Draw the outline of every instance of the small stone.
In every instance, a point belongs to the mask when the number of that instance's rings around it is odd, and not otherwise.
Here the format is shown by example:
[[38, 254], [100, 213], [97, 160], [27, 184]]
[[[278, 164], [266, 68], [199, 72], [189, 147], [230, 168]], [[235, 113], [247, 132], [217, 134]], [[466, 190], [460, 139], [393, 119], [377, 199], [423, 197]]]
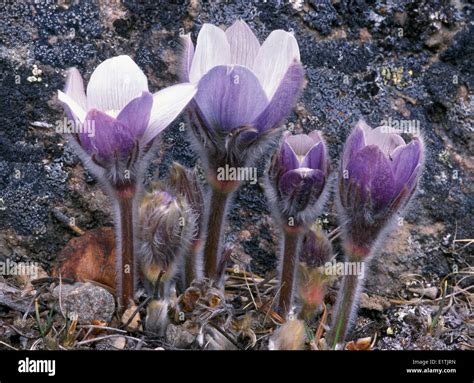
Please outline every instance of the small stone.
[[118, 350], [122, 350], [125, 348], [126, 344], [126, 338], [122, 336], [118, 336], [120, 337], [115, 337], [110, 340], [110, 344], [113, 348]]
[[135, 314], [136, 310], [137, 310], [137, 306], [133, 305], [125, 310], [125, 311], [122, 315], [122, 316], [121, 320], [124, 325], [128, 322], [133, 315], [135, 316], [133, 318], [127, 326], [127, 330], [130, 331], [136, 331], [141, 329], [141, 325], [140, 314], [139, 312]]
[[386, 331], [386, 334], [389, 335], [393, 335], [394, 333], [393, 329], [390, 327], [388, 327]]
[[182, 327], [171, 324], [169, 324], [166, 330], [165, 338], [167, 342], [174, 346], [176, 348], [180, 348], [185, 349], [189, 348], [194, 342], [196, 338], [193, 334], [186, 330]]
[[[53, 295], [58, 298], [61, 292], [61, 307], [65, 315], [77, 315], [77, 319], [79, 323], [90, 323], [95, 320], [100, 320], [108, 323], [112, 318], [115, 308], [114, 296], [104, 288], [88, 283], [81, 283], [79, 282], [71, 285], [61, 285], [54, 288]], [[60, 310], [59, 301], [56, 307]]]

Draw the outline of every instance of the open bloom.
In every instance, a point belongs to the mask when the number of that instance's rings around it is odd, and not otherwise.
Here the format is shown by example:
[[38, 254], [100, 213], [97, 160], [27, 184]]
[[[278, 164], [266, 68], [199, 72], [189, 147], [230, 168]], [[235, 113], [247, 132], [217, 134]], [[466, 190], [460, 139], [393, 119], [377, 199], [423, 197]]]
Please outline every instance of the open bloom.
[[114, 179], [124, 179], [123, 170], [132, 171], [137, 161], [149, 149], [154, 138], [175, 119], [196, 93], [195, 86], [188, 83], [172, 86], [153, 94], [149, 92], [147, 79], [144, 73], [129, 56], [122, 55], [105, 60], [93, 71], [85, 93], [82, 77], [76, 68], [70, 68], [65, 91], [58, 91], [58, 98], [63, 103], [69, 118], [75, 125], [74, 135], [75, 140], [95, 165], [107, 171], [107, 175]]
[[325, 143], [318, 131], [313, 131], [307, 135], [303, 134], [293, 135], [286, 133], [280, 147], [275, 153], [270, 166], [268, 174], [269, 187], [267, 189], [271, 200], [282, 217], [286, 221], [291, 218], [298, 224], [310, 224], [316, 217], [325, 200], [325, 193], [329, 171], [327, 151]]
[[208, 167], [224, 161], [230, 165], [243, 166], [256, 153], [256, 149], [272, 132], [290, 112], [303, 85], [304, 73], [301, 63], [298, 45], [293, 35], [282, 30], [274, 30], [262, 45], [244, 21], [237, 21], [225, 31], [211, 24], [204, 24], [199, 34], [195, 51], [189, 34], [184, 39], [183, 79], [192, 83], [198, 83], [198, 90], [191, 108], [194, 132], [207, 155], [203, 156]]
[[369, 255], [370, 249], [390, 220], [395, 214], [406, 206], [414, 192], [421, 174], [423, 161], [423, 144], [420, 137], [414, 137], [410, 143], [406, 144], [402, 137], [397, 134], [386, 132], [387, 127], [379, 127], [372, 130], [364, 121], [359, 121], [346, 142], [341, 163], [339, 185], [339, 207], [343, 217], [343, 227], [346, 233], [347, 244], [349, 253], [364, 256]]

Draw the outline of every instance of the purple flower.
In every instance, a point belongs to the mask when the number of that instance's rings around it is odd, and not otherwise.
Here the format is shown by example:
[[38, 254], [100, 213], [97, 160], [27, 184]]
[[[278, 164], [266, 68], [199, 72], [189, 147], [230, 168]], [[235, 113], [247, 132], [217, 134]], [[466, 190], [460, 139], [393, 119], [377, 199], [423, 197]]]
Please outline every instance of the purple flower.
[[318, 130], [307, 134], [292, 135], [288, 132], [284, 137], [280, 147], [274, 155], [268, 172], [269, 192], [269, 198], [283, 220], [288, 224], [288, 220], [293, 218], [295, 226], [303, 224], [310, 224], [317, 216], [325, 200], [325, 193], [329, 171], [327, 151], [325, 143]]
[[256, 154], [258, 145], [267, 139], [290, 112], [303, 85], [304, 74], [300, 59], [298, 44], [292, 34], [281, 30], [273, 31], [262, 45], [244, 21], [237, 21], [225, 31], [210, 24], [204, 24], [199, 34], [195, 51], [189, 34], [184, 39], [185, 48], [183, 60], [182, 75], [185, 80], [198, 84], [198, 92], [191, 107], [191, 113], [194, 132], [200, 144], [206, 152], [205, 159], [208, 165], [212, 167], [217, 162], [225, 162], [231, 165], [242, 166]]
[[[148, 150], [154, 138], [174, 120], [196, 93], [195, 85], [187, 84], [180, 84], [162, 90], [152, 95], [149, 91], [147, 79], [142, 71], [129, 56], [117, 56], [101, 63], [94, 71], [87, 86], [87, 95], [80, 72], [74, 67], [69, 70], [65, 92], [58, 91], [58, 98], [62, 102], [70, 120], [74, 123], [77, 130], [73, 132], [76, 141], [85, 153], [92, 158], [94, 163], [104, 169], [118, 171], [117, 166], [131, 171], [137, 159]], [[124, 177], [120, 173], [112, 176]]]
[[407, 145], [400, 135], [388, 132], [388, 127], [379, 127], [372, 130], [364, 121], [359, 121], [346, 142], [340, 167], [339, 190], [339, 196], [338, 200], [340, 212], [343, 217], [343, 226], [346, 232], [348, 252], [364, 256], [368, 255], [375, 242], [392, 217], [406, 206], [414, 192], [421, 174], [423, 162], [423, 144], [421, 138], [416, 137]]

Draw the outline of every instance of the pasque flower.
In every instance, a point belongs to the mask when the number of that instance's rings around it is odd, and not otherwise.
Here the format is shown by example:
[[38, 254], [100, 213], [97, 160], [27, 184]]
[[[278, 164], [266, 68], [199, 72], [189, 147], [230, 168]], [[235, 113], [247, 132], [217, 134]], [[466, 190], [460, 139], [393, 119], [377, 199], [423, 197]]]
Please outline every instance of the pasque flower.
[[162, 90], [154, 94], [149, 92], [146, 76], [129, 56], [117, 56], [103, 62], [93, 71], [85, 92], [82, 76], [76, 68], [69, 69], [65, 90], [58, 92], [58, 98], [63, 104], [70, 121], [75, 128], [70, 136], [70, 141], [83, 161], [99, 181], [114, 203], [117, 235], [117, 297], [120, 307], [128, 306], [133, 298], [135, 273], [134, 248], [136, 244], [134, 222], [137, 210], [135, 201], [142, 183], [142, 176], [157, 135], [173, 121], [196, 93], [196, 87], [189, 83], [176, 85]]
[[267, 194], [284, 225], [291, 226], [309, 225], [316, 219], [326, 199], [326, 188], [329, 169], [327, 151], [325, 143], [318, 131], [313, 131], [307, 135], [303, 134], [293, 135], [287, 131], [284, 137], [280, 147], [273, 156], [271, 164], [269, 168]]
[[304, 73], [300, 60], [299, 49], [295, 37], [290, 33], [280, 30], [273, 31], [262, 45], [244, 21], [237, 21], [225, 31], [210, 24], [204, 24], [198, 36], [196, 50], [189, 35], [184, 37], [184, 51], [182, 63], [183, 80], [198, 84], [198, 92], [188, 107], [194, 139], [200, 152], [200, 156], [206, 171], [208, 181], [212, 187], [207, 222], [207, 237], [204, 250], [206, 276], [217, 279], [216, 268], [221, 250], [221, 239], [229, 196], [240, 185], [240, 181], [232, 180], [218, 180], [216, 174], [218, 169], [226, 167], [238, 168], [251, 166], [257, 155], [280, 134], [279, 126], [290, 112], [303, 85]]
[[265, 189], [274, 215], [282, 233], [282, 242], [280, 264], [281, 270], [278, 309], [281, 315], [286, 316], [291, 308], [292, 304], [297, 261], [300, 253], [303, 236], [320, 212], [327, 198], [329, 169], [327, 150], [325, 143], [318, 130], [307, 134], [292, 135], [288, 131], [284, 136], [280, 146], [276, 151], [269, 166]]
[[[376, 253], [382, 240], [389, 231], [397, 214], [401, 214], [414, 194], [422, 172], [424, 156], [424, 147], [421, 137], [415, 137], [407, 145], [400, 135], [390, 132], [388, 127], [382, 126], [372, 130], [364, 121], [359, 121], [346, 142], [340, 166], [337, 204], [342, 227], [343, 245], [347, 259], [351, 262], [369, 262]], [[340, 347], [349, 329], [351, 319], [356, 312], [359, 295], [363, 282], [363, 276], [353, 275], [345, 275], [333, 316], [333, 325], [328, 337], [330, 346], [334, 348]]]
[[[70, 120], [76, 124], [77, 132], [72, 137], [86, 155], [85, 160], [95, 174], [105, 174], [113, 184], [129, 183], [129, 178], [137, 177], [135, 170], [142, 156], [149, 150], [154, 138], [174, 120], [196, 93], [196, 87], [190, 83], [179, 84], [162, 90], [154, 94], [149, 93], [147, 77], [129, 56], [122, 55], [105, 60], [93, 71], [85, 93], [82, 77], [76, 68], [70, 68], [64, 92], [58, 90], [58, 98], [63, 104]], [[90, 126], [94, 127], [91, 134]]]
[[379, 127], [372, 130], [364, 121], [359, 121], [346, 143], [340, 167], [338, 204], [347, 250], [353, 258], [371, 256], [376, 247], [376, 242], [387, 228], [397, 212], [401, 211], [407, 204], [414, 192], [421, 173], [423, 162], [423, 144], [420, 137], [415, 137], [408, 145], [399, 134], [389, 133], [387, 127]]

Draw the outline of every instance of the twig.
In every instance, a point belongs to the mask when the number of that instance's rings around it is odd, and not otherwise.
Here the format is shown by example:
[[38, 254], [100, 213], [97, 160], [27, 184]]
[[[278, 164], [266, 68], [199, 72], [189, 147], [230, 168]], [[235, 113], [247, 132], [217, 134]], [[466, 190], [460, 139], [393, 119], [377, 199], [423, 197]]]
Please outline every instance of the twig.
[[228, 340], [236, 347], [240, 350], [242, 349], [238, 343], [227, 333], [221, 329], [221, 328], [216, 325], [212, 323], [210, 323], [210, 326], [216, 330]]
[[18, 349], [2, 341], [0, 341], [0, 345], [1, 344], [13, 350], [18, 351]]
[[131, 316], [127, 321], [126, 323], [119, 327], [122, 328], [127, 328], [142, 307], [143, 308], [151, 299], [151, 297], [147, 297], [143, 302], [139, 304]]
[[91, 329], [91, 330], [95, 329], [111, 331], [120, 332], [118, 333], [126, 334], [127, 332], [127, 331], [116, 328], [104, 326], [94, 325], [78, 325], [77, 328], [80, 329]]
[[146, 344], [142, 339], [134, 337], [118, 334], [110, 334], [112, 335], [108, 335], [101, 337], [91, 339], [78, 342], [78, 343], [75, 345], [80, 346], [98, 341], [99, 341], [116, 337], [123, 337], [131, 340], [144, 342]]

